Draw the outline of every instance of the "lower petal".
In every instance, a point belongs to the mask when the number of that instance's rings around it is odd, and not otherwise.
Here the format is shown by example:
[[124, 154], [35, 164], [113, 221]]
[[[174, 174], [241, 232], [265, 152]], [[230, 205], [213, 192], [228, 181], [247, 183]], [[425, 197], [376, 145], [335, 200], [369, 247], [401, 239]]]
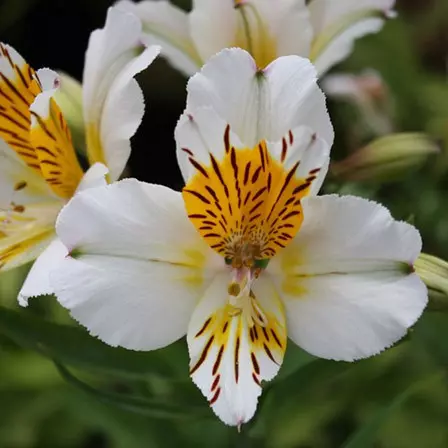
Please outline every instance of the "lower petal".
[[62, 260], [57, 269], [51, 271], [50, 282], [60, 304], [70, 310], [72, 316], [95, 336], [112, 346], [120, 346], [135, 350], [154, 350], [168, 345], [186, 334], [189, 319], [196, 303], [203, 290], [203, 285], [207, 281], [198, 269], [163, 262], [134, 259], [118, 256], [73, 254]]
[[35, 261], [19, 293], [18, 299], [20, 306], [27, 306], [29, 298], [43, 295], [52, 294], [53, 291], [50, 285], [49, 273], [60, 264], [68, 252], [66, 248], [58, 238], [55, 238], [50, 244]]
[[313, 355], [329, 359], [351, 361], [375, 355], [392, 345], [406, 335], [408, 328], [413, 325], [421, 314], [426, 304], [426, 288], [416, 273], [407, 275], [398, 271], [373, 271], [346, 274], [336, 273], [303, 278], [288, 285], [289, 290], [296, 288], [295, 294], [283, 294], [288, 319], [289, 337], [298, 345]]
[[188, 328], [187, 340], [190, 354], [190, 373], [193, 380], [208, 400], [216, 415], [226, 424], [239, 426], [252, 418], [256, 410], [258, 398], [262, 391], [261, 381], [270, 380], [276, 375], [281, 365], [286, 347], [286, 327], [282, 305], [271, 281], [267, 278], [257, 280], [253, 293], [256, 298], [252, 304], [252, 312], [263, 315], [266, 324], [262, 325], [248, 318], [246, 313], [229, 305], [227, 290], [230, 275], [226, 272], [215, 277], [194, 312]]

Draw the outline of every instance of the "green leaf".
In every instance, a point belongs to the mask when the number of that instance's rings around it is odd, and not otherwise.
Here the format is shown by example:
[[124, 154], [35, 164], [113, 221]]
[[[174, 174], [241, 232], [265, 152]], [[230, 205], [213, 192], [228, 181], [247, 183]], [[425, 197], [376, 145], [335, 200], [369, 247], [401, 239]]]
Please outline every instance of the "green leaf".
[[378, 411], [370, 420], [351, 436], [347, 442], [343, 446], [343, 448], [370, 448], [375, 441], [377, 433], [399, 407], [413, 394], [424, 385], [428, 384], [429, 380], [431, 382], [440, 377], [440, 372], [435, 375], [433, 374], [426, 378], [415, 383], [400, 393], [389, 403]]
[[97, 389], [75, 377], [66, 367], [59, 363], [55, 362], [56, 367], [64, 379], [71, 384], [86, 393], [108, 404], [112, 404], [122, 409], [153, 418], [179, 418], [188, 419], [202, 417], [210, 417], [214, 414], [205, 406], [197, 406], [173, 400], [169, 401], [143, 397], [120, 393], [116, 393], [104, 391]]
[[173, 371], [176, 372], [174, 364], [183, 366], [181, 372], [185, 371], [185, 379], [187, 378], [188, 366], [187, 350], [183, 340], [165, 349], [151, 352], [137, 352], [108, 346], [99, 340], [91, 336], [84, 329], [49, 322], [33, 315], [27, 311], [16, 311], [0, 307], [0, 332], [10, 338], [19, 345], [38, 352], [47, 357], [58, 360], [62, 363], [99, 372], [130, 377], [144, 377], [150, 375], [163, 376], [173, 376]]

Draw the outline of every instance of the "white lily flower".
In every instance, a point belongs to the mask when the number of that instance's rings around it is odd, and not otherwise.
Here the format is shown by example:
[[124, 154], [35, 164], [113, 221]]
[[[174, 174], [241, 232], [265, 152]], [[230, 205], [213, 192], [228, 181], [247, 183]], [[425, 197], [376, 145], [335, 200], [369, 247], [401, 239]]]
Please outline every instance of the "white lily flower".
[[165, 0], [143, 0], [138, 3], [127, 0], [120, 0], [116, 6], [139, 15], [143, 23], [143, 40], [148, 43], [161, 45], [163, 53], [175, 67], [189, 76], [196, 72], [210, 56], [227, 47], [240, 47], [250, 52], [255, 59], [258, 66], [262, 68], [278, 57], [292, 54], [308, 57], [316, 66], [320, 76], [334, 65], [347, 57], [351, 52], [356, 39], [368, 34], [377, 32], [381, 29], [386, 18], [394, 16], [393, 8], [396, 0], [193, 0], [192, 9], [189, 14]]
[[422, 244], [417, 230], [407, 223], [394, 221], [388, 211], [379, 204], [355, 197], [315, 196], [325, 174], [333, 133], [323, 94], [316, 85], [316, 71], [308, 60], [295, 56], [281, 57], [260, 71], [252, 57], [242, 49], [226, 49], [214, 57], [189, 81], [187, 108], [176, 129], [178, 161], [186, 183], [182, 193], [130, 179], [79, 193], [60, 213], [56, 231], [70, 253], [52, 273], [51, 280], [58, 300], [91, 333], [111, 345], [137, 350], [160, 349], [187, 334], [191, 376], [221, 420], [230, 425], [241, 425], [253, 417], [263, 381], [272, 380], [281, 366], [288, 338], [307, 351], [323, 358], [351, 361], [378, 353], [400, 339], [421, 314], [428, 298], [425, 286], [412, 269]]
[[51, 293], [48, 273], [68, 252], [56, 237], [55, 222], [60, 210], [75, 193], [89, 187], [105, 184], [105, 175], [109, 171], [110, 180], [116, 180], [124, 168], [130, 153], [130, 139], [140, 124], [144, 110], [143, 96], [134, 76], [149, 65], [158, 53], [159, 47], [150, 47], [137, 56], [136, 47], [140, 41], [141, 27], [140, 19], [131, 14], [112, 8], [108, 12], [105, 28], [92, 32], [87, 52], [83, 86], [85, 123], [88, 140], [89, 170], [84, 174], [72, 144], [71, 134], [63, 115], [53, 97], [60, 83], [58, 75], [49, 69], [34, 71], [15, 49], [5, 44], [0, 45], [0, 270], [10, 269], [37, 258], [19, 294], [19, 304], [26, 306], [29, 297]]

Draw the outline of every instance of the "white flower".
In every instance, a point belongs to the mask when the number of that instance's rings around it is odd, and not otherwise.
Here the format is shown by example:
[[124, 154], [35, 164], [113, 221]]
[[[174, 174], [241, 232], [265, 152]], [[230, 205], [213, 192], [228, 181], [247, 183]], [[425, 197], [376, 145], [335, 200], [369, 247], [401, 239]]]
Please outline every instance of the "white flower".
[[95, 336], [110, 344], [137, 350], [153, 350], [166, 346], [187, 334], [191, 376], [219, 417], [228, 425], [240, 425], [254, 416], [262, 381], [273, 379], [281, 366], [288, 338], [316, 356], [349, 361], [378, 353], [401, 338], [421, 314], [427, 301], [427, 290], [412, 268], [421, 248], [419, 232], [408, 223], [394, 221], [387, 210], [378, 204], [354, 197], [315, 196], [325, 173], [333, 134], [323, 95], [316, 84], [316, 73], [309, 61], [296, 56], [282, 57], [260, 71], [251, 56], [242, 49], [229, 49], [212, 58], [189, 82], [187, 109], [177, 125], [176, 134], [178, 160], [186, 183], [182, 194], [162, 186], [147, 184], [131, 179], [79, 193], [60, 213], [56, 231], [70, 253], [50, 276], [58, 301]]
[[110, 180], [116, 180], [124, 168], [130, 153], [130, 138], [139, 126], [144, 110], [143, 96], [134, 76], [149, 65], [159, 52], [158, 47], [150, 47], [137, 56], [136, 47], [140, 41], [141, 27], [140, 19], [131, 14], [111, 7], [108, 12], [105, 28], [92, 32], [86, 56], [83, 88], [84, 112], [90, 168], [85, 175], [75, 154], [69, 129], [59, 107], [52, 97], [60, 84], [59, 75], [48, 69], [34, 71], [18, 52], [8, 45], [0, 43], [0, 270], [10, 269], [39, 257], [34, 264], [19, 294], [19, 303], [26, 305], [29, 297], [52, 292], [48, 280], [48, 271], [66, 255], [66, 250], [56, 236], [54, 227], [57, 215], [66, 202], [79, 190], [106, 183], [104, 177], [109, 170]]
[[138, 3], [127, 0], [122, 0], [116, 5], [124, 10], [130, 11], [141, 17], [143, 24], [143, 40], [151, 44], [156, 43], [162, 45], [162, 52], [176, 68], [188, 75], [195, 73], [209, 57], [226, 47], [242, 47], [253, 55], [259, 67], [263, 68], [279, 56], [294, 54], [309, 58], [316, 66], [320, 76], [351, 53], [355, 39], [370, 33], [378, 32], [382, 27], [385, 19], [394, 15], [393, 8], [396, 0], [197, 0], [193, 0], [192, 10], [189, 14], [165, 0], [144, 0]]

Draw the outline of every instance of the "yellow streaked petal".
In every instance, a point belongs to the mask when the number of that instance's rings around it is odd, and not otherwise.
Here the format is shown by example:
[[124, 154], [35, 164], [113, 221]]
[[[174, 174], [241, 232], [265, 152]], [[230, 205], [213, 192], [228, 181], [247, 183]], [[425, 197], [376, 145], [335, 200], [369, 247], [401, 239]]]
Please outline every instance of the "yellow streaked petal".
[[214, 411], [226, 424], [238, 426], [248, 421], [253, 415], [256, 409], [258, 397], [261, 393], [261, 381], [271, 380], [277, 373], [282, 363], [287, 343], [285, 317], [282, 305], [276, 294], [270, 281], [262, 281], [262, 287], [267, 298], [247, 297], [247, 307], [237, 309], [226, 303], [225, 275], [215, 279], [194, 312], [189, 327], [187, 338], [190, 356], [190, 375], [209, 402]]
[[24, 228], [22, 232], [18, 232], [0, 239], [0, 271], [14, 268], [33, 260], [39, 256], [41, 252], [45, 249], [55, 236], [54, 226], [35, 226], [31, 225], [27, 228]]
[[48, 97], [51, 92], [45, 92], [38, 97], [31, 108], [32, 120], [32, 124], [30, 136], [31, 141], [35, 149], [43, 176], [54, 192], [59, 196], [63, 198], [68, 199], [73, 196], [83, 175], [83, 172], [77, 159], [73, 145], [70, 131], [60, 109], [52, 97]]
[[40, 169], [37, 156], [30, 142], [29, 132], [30, 130], [30, 115], [29, 108], [35, 98], [42, 90], [39, 80], [35, 72], [12, 47], [0, 43], [0, 135], [28, 166], [29, 166], [40, 173]]
[[189, 160], [197, 172], [190, 180], [183, 190], [183, 196], [189, 217], [199, 232], [212, 249], [226, 257], [234, 259], [244, 251], [249, 251], [252, 259], [267, 259], [272, 257], [292, 239], [299, 229], [303, 219], [301, 200], [308, 193], [315, 174], [319, 169], [310, 171], [307, 178], [297, 176], [299, 161], [290, 166], [286, 165], [287, 150], [293, 143], [292, 132], [287, 139], [283, 139], [284, 147], [279, 160], [272, 157], [267, 148], [266, 142], [262, 141], [254, 148], [234, 148], [229, 141], [230, 126], [227, 126], [224, 136], [225, 156], [219, 161], [210, 153], [210, 164], [207, 166], [198, 162], [186, 147], [182, 150], [189, 153]]

